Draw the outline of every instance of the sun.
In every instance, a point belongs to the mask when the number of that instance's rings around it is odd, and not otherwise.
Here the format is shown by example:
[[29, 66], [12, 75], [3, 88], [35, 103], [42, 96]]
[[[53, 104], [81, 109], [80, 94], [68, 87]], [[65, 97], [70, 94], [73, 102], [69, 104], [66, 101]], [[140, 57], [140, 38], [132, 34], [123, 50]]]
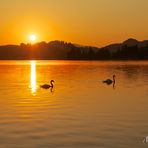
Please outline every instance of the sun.
[[36, 35], [32, 34], [29, 36], [29, 40], [32, 42], [35, 42], [37, 38]]

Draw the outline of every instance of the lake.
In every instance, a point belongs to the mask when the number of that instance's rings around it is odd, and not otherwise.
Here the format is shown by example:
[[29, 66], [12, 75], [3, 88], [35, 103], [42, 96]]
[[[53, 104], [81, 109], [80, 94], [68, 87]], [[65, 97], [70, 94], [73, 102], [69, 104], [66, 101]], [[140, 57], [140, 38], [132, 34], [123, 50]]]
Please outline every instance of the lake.
[[[143, 61], [139, 62], [133, 61], [124, 62], [122, 61], [118, 62], [94, 61], [0, 61], [0, 132], [0, 147], [3, 148], [147, 148], [148, 144], [142, 142], [144, 137], [148, 136], [148, 62]], [[103, 84], [102, 81], [108, 78], [112, 78], [113, 73], [116, 75], [116, 81], [115, 86]], [[46, 90], [40, 88], [40, 84], [49, 83], [52, 78], [54, 81], [54, 88]]]

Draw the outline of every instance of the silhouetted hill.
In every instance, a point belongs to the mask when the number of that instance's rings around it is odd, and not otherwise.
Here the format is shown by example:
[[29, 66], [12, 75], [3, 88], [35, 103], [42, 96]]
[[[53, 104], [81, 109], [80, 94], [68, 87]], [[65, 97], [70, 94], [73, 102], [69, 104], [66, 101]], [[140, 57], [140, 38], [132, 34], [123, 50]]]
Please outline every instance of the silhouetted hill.
[[127, 40], [122, 43], [108, 45], [108, 46], [101, 48], [106, 52], [106, 56], [102, 59], [121, 60], [147, 60], [148, 58], [148, 40], [143, 41], [139, 41], [135, 39], [130, 38], [130, 39]]
[[0, 46], [0, 59], [3, 60], [55, 60], [147, 60], [148, 58], [148, 40], [142, 41], [138, 41], [134, 39], [130, 38], [122, 43], [113, 44], [100, 48], [89, 46], [83, 46], [76, 44], [69, 43], [62, 41], [53, 41], [46, 43], [47, 42], [42, 42], [31, 45], [32, 44], [26, 44], [22, 43], [19, 45], [10, 45]]

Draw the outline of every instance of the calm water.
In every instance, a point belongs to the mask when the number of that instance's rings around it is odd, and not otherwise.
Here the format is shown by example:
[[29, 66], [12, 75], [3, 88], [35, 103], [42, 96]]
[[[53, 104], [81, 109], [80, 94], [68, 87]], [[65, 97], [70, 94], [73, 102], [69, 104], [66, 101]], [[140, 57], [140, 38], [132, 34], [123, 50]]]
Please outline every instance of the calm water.
[[[148, 62], [97, 62], [61, 61], [0, 61], [0, 148], [147, 148], [148, 144], [144, 144], [142, 141], [146, 135], [148, 137]], [[116, 74], [116, 84], [114, 89], [112, 85], [108, 86], [102, 83], [102, 80], [112, 77], [113, 74]], [[55, 86], [53, 90], [44, 90], [39, 87], [41, 84], [48, 83], [52, 78], [55, 82]]]

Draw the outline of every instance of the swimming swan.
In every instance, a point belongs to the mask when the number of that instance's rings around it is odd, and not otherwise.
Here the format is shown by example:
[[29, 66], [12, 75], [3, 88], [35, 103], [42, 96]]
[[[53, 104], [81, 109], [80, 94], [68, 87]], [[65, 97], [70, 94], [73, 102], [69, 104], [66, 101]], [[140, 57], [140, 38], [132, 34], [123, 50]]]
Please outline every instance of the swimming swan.
[[113, 84], [111, 83], [115, 84], [115, 77], [117, 76], [113, 75], [113, 80], [109, 79], [103, 81], [103, 83], [106, 83], [108, 85]]
[[45, 84], [40, 86], [41, 88], [46, 89], [53, 88], [54, 84], [53, 86], [54, 80], [51, 80], [50, 82], [50, 86], [49, 84]]

